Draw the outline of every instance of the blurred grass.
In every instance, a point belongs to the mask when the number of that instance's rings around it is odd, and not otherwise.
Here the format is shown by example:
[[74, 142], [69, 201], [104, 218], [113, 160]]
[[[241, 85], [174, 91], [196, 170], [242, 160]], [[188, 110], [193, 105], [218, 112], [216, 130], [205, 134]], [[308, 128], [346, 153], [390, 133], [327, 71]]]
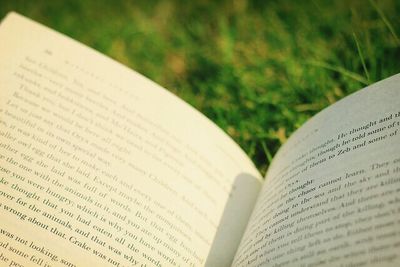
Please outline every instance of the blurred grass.
[[292, 1], [283, 0], [277, 1], [164, 1], [151, 0], [137, 1], [8, 1], [0, 0], [0, 18], [12, 9], [66, 34], [106, 54], [141, 73], [160, 84], [191, 104], [215, 122], [237, 141], [253, 160], [261, 172], [265, 172], [272, 156], [291, 133], [317, 112], [345, 96], [369, 84], [400, 72], [400, 1], [391, 0], [367, 1], [338, 0]]

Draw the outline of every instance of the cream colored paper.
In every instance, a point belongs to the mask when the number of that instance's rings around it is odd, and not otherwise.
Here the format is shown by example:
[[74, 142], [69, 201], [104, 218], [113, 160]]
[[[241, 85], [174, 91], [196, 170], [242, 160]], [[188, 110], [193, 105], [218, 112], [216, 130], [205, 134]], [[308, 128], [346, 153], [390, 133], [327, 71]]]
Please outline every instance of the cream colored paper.
[[212, 123], [191, 107], [154, 83], [127, 68], [76, 42], [12, 12], [0, 25], [0, 251], [0, 266], [199, 266], [204, 265], [230, 194], [236, 195], [242, 188], [233, 189], [237, 178], [243, 176], [260, 181], [259, 175], [251, 162], [235, 143]]

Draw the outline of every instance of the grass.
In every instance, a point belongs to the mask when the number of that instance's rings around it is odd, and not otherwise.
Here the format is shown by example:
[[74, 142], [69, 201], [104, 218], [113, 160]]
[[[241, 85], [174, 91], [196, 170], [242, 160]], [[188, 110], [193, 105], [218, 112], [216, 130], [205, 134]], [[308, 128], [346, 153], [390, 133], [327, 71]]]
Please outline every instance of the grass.
[[400, 0], [360, 1], [343, 0], [333, 1], [320, 0], [310, 1], [245, 1], [158, 1], [154, 0], [134, 1], [8, 1], [0, 0], [0, 18], [13, 9], [72, 37], [129, 66], [165, 87], [198, 109], [222, 128], [247, 152], [261, 172], [265, 172], [274, 154], [291, 133], [317, 112], [349, 94], [369, 84], [400, 72]]

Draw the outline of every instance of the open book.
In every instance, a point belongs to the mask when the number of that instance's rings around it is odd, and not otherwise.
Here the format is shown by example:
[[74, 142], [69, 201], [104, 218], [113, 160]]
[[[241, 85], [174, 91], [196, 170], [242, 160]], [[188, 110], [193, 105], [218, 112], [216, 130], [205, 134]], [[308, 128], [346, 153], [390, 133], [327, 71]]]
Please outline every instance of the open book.
[[362, 90], [340, 101], [314, 117], [298, 130], [277, 153], [264, 180], [248, 157], [225, 133], [193, 108], [145, 77], [66, 37], [17, 14], [11, 13], [0, 24], [0, 266], [231, 266], [400, 266], [400, 75], [394, 76]]

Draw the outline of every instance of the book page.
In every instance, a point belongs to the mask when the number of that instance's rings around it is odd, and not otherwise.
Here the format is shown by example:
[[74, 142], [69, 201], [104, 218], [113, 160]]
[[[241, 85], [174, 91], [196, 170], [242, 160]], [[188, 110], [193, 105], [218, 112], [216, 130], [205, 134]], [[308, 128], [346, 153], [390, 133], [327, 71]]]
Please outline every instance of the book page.
[[314, 117], [294, 134], [278, 153], [268, 173], [254, 211], [234, 261], [234, 266], [400, 266], [400, 86], [400, 75], [396, 75], [366, 88], [340, 101]]
[[[251, 180], [251, 188], [262, 179], [249, 159], [231, 139], [201, 114], [167, 91], [140, 75], [96, 52], [70, 39], [16, 14], [10, 14], [0, 25], [0, 232], [0, 266], [199, 266], [204, 265], [228, 200], [247, 187], [244, 178]], [[239, 177], [242, 188], [234, 187]], [[241, 235], [232, 231], [231, 235]]]

